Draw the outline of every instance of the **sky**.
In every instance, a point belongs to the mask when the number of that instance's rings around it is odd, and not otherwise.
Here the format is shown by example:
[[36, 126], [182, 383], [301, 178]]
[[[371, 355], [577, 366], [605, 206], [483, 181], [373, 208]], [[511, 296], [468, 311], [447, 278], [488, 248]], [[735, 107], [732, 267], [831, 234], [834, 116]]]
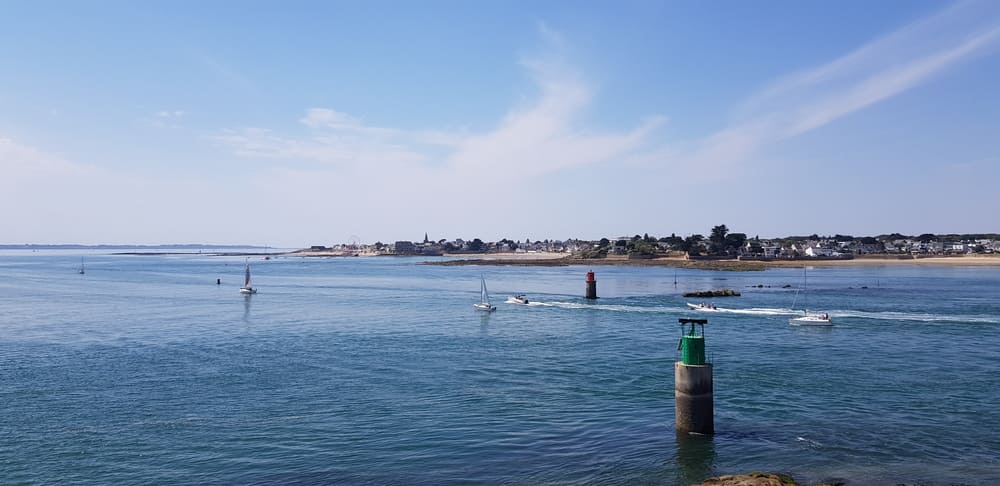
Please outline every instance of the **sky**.
[[352, 242], [440, 239], [524, 240], [708, 234], [718, 224], [754, 237], [1000, 232], [1000, 1], [903, 0], [815, 2], [665, 1], [180, 1], [0, 2], [0, 244], [241, 244], [291, 248]]

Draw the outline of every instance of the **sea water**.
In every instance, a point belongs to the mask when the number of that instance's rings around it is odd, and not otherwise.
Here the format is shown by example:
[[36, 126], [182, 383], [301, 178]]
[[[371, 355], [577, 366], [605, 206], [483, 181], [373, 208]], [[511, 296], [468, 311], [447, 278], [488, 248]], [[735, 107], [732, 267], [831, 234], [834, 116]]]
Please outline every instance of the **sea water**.
[[[650, 267], [596, 267], [599, 300], [583, 300], [587, 267], [429, 266], [414, 258], [253, 258], [198, 255], [121, 255], [91, 252], [17, 250], [0, 255], [0, 484], [204, 484], [689, 484], [713, 475], [765, 470], [787, 472], [804, 481], [845, 481], [849, 484], [1000, 484], [1000, 267], [868, 266], [810, 268], [804, 294], [802, 269], [774, 269], [762, 272], [719, 272]], [[683, 317], [706, 317], [707, 354], [714, 364], [715, 436], [679, 436], [674, 432], [673, 369]], [[792, 306], [831, 314], [836, 327], [823, 329], [789, 326]], [[732, 287], [744, 295], [725, 299], [684, 299], [682, 291]], [[491, 314], [477, 311], [481, 275], [486, 279], [497, 310]], [[247, 261], [259, 294], [248, 296], [238, 293]], [[722, 312], [700, 314], [685, 303], [714, 302]], [[527, 293], [529, 306], [502, 303], [514, 293]], [[77, 273], [83, 255], [87, 273]]]

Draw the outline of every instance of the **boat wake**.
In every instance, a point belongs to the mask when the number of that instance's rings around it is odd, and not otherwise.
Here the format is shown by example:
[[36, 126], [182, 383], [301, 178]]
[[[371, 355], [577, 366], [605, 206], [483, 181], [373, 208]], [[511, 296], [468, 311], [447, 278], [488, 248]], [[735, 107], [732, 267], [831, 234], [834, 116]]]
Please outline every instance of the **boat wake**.
[[737, 309], [724, 309], [720, 308], [718, 311], [736, 314], [757, 315], [794, 315], [801, 314], [801, 311], [784, 308], [759, 308]]
[[[874, 320], [956, 323], [1000, 324], [1000, 316], [979, 314], [975, 315], [959, 315], [895, 312], [868, 312], [853, 310], [835, 310], [823, 311], [836, 319], [850, 318]], [[659, 314], [669, 314], [681, 316], [702, 313], [687, 307], [668, 306], [615, 304], [603, 304], [583, 302], [549, 301], [532, 301], [527, 304], [517, 304], [529, 307], [545, 307], [578, 310], [582, 309], [626, 313]], [[703, 313], [712, 314], [758, 316], [801, 316], [803, 311], [786, 308], [749, 308], [743, 309], [718, 307]]]
[[932, 322], [967, 323], [988, 324], [1000, 324], [1000, 317], [993, 315], [976, 315], [913, 313], [885, 311], [887, 312], [868, 312], [848, 310], [832, 310], [829, 314], [839, 317], [844, 317], [877, 320]]
[[585, 309], [632, 313], [677, 313], [683, 309], [675, 307], [657, 306], [614, 305], [616, 304], [597, 304], [569, 302], [552, 301], [554, 302], [530, 302], [527, 306], [553, 307], [567, 309]]

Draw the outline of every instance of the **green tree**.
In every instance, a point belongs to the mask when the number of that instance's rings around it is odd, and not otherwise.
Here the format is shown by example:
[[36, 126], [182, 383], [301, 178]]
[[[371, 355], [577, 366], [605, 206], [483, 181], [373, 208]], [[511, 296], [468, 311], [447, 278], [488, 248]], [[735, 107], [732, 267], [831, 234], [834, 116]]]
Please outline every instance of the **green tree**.
[[684, 239], [681, 245], [681, 250], [687, 252], [697, 252], [700, 247], [701, 242], [704, 241], [704, 237], [699, 234], [693, 234]]
[[469, 249], [474, 252], [479, 252], [483, 250], [484, 243], [481, 239], [476, 238], [469, 243]]
[[681, 249], [684, 242], [683, 238], [676, 236], [676, 234], [672, 233], [671, 236], [667, 237], [660, 238], [658, 241], [662, 243], [666, 243], [670, 248], [677, 249]]
[[747, 238], [746, 234], [742, 233], [729, 233], [726, 238], [725, 246], [725, 250], [727, 254], [735, 254], [741, 248], [746, 244]]
[[710, 253], [716, 255], [724, 253], [726, 246], [726, 237], [729, 231], [725, 224], [713, 227], [709, 238], [710, 244]]

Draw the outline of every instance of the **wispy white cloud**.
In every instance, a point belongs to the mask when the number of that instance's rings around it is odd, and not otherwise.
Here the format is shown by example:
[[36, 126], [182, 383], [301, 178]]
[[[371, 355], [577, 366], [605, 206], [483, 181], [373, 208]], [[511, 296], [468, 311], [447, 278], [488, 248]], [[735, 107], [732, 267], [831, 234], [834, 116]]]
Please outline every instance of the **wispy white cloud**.
[[153, 116], [157, 118], [162, 118], [171, 119], [180, 118], [188, 114], [183, 110], [162, 110], [154, 113]]
[[141, 118], [141, 122], [155, 127], [164, 128], [170, 128], [174, 129], [182, 127], [182, 123], [189, 113], [184, 110], [174, 109], [176, 110], [161, 110], [153, 112]]
[[[685, 141], [662, 142], [666, 116], [651, 114], [622, 129], [599, 129], [587, 123], [598, 92], [562, 53], [568, 46], [560, 35], [543, 24], [538, 28], [549, 47], [543, 54], [522, 58], [520, 63], [538, 91], [500, 115], [490, 129], [477, 131], [458, 129], [407, 130], [374, 124], [360, 116], [323, 106], [305, 109], [296, 134], [260, 128], [229, 129], [213, 137], [220, 145], [243, 157], [282, 161], [255, 175], [256, 193], [271, 201], [295, 200], [301, 207], [316, 207], [332, 203], [365, 209], [373, 219], [410, 231], [421, 224], [399, 216], [401, 208], [432, 194], [435, 201], [502, 200], [524, 197], [557, 201], [532, 189], [555, 179], [549, 176], [583, 174], [592, 179], [596, 168], [627, 168], [636, 185], [651, 193], [668, 191], [677, 197], [698, 197], [695, 183], [740, 177], [758, 153], [791, 138], [802, 136], [929, 82], [968, 61], [993, 52], [1000, 43], [1000, 17], [978, 9], [997, 10], [992, 4], [964, 3], [943, 10], [831, 61], [780, 79], [747, 97], [728, 122], [720, 122], [718, 129]], [[476, 205], [448, 204], [449, 218], [467, 221], [470, 234], [490, 235], [493, 226], [478, 221]], [[646, 201], [664, 212], [677, 209], [665, 203]], [[489, 184], [477, 184], [488, 177]]]
[[921, 85], [974, 57], [995, 52], [1000, 42], [1000, 4], [984, 2], [961, 2], [871, 42], [831, 62], [782, 78], [750, 97], [737, 111], [736, 123], [696, 142], [685, 157], [699, 164], [718, 164], [729, 167], [765, 146], [818, 129], [842, 118]]
[[204, 51], [196, 50], [193, 54], [196, 61], [221, 83], [225, 85], [228, 89], [236, 90], [241, 93], [248, 96], [257, 96], [260, 94], [258, 88], [251, 78], [214, 56]]
[[[624, 132], [608, 132], [584, 128], [581, 119], [594, 97], [593, 91], [559, 54], [550, 52], [546, 56], [526, 58], [520, 62], [540, 90], [537, 98], [506, 113], [492, 130], [476, 133], [460, 130], [404, 130], [370, 125], [355, 116], [328, 108], [310, 108], [299, 121], [308, 131], [302, 136], [279, 135], [267, 129], [251, 128], [228, 130], [214, 138], [240, 155], [291, 160], [307, 160], [345, 165], [379, 165], [388, 166], [423, 164], [423, 169], [470, 177], [502, 166], [507, 177], [520, 178], [539, 175], [573, 167], [613, 161], [646, 144], [650, 134], [664, 122], [663, 116], [652, 116], [638, 122], [635, 128]], [[547, 38], [557, 35], [547, 30]]]
[[[582, 121], [595, 96], [595, 90], [566, 58], [567, 42], [559, 33], [540, 22], [538, 32], [548, 46], [542, 53], [525, 57], [519, 62], [538, 88], [538, 96], [506, 113], [492, 130], [478, 133], [450, 130], [407, 130], [371, 125], [356, 116], [329, 108], [309, 108], [300, 121], [306, 132], [300, 135], [279, 134], [265, 129], [244, 128], [225, 131], [215, 139], [243, 156], [263, 157], [331, 163], [341, 167], [352, 165], [419, 165], [429, 170], [447, 171], [468, 177], [501, 167], [508, 169], [498, 177], [525, 178], [594, 164], [644, 161], [648, 164], [697, 168], [710, 165], [718, 169], [732, 169], [764, 147], [813, 131], [927, 82], [969, 59], [994, 51], [1000, 42], [1000, 18], [993, 3], [962, 2], [915, 22], [829, 62], [780, 79], [751, 96], [736, 110], [733, 123], [693, 141], [654, 145], [651, 137], [667, 120], [663, 115], [651, 115], [624, 131], [589, 130]], [[691, 172], [706, 173], [702, 168]]]
[[93, 167], [70, 162], [61, 157], [15, 141], [9, 138], [0, 137], [0, 173], [4, 174], [3, 181], [16, 185], [22, 179], [41, 177], [65, 176], [69, 177], [76, 176], [95, 170]]

